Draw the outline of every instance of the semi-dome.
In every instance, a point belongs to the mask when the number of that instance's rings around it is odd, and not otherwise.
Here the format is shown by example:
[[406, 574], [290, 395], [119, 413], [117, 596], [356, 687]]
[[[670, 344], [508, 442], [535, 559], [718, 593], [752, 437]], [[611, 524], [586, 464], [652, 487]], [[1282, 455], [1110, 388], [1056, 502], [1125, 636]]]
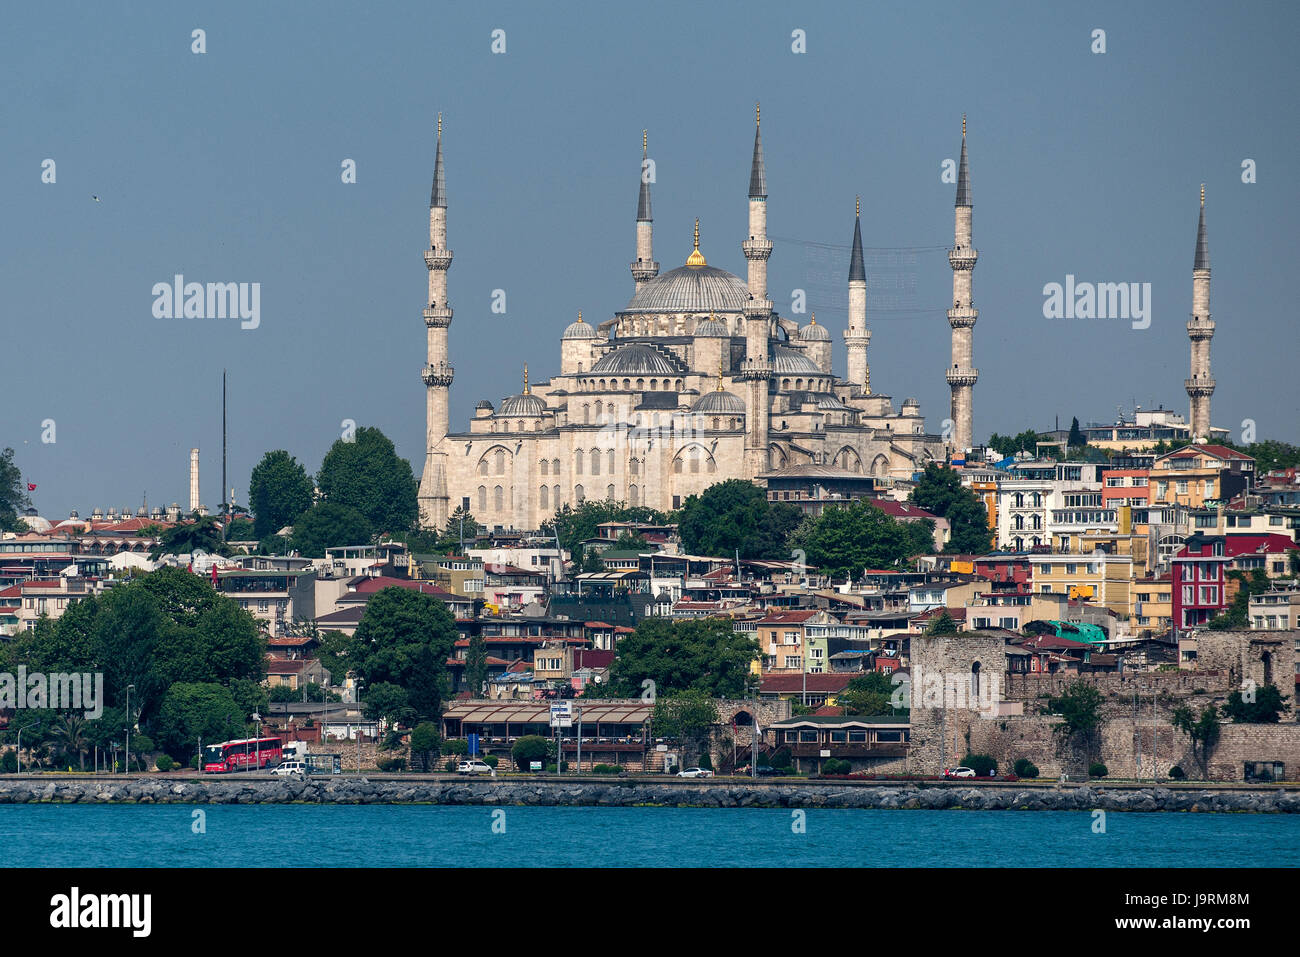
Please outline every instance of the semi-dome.
[[735, 395], [725, 390], [715, 390], [702, 395], [692, 406], [692, 412], [704, 414], [722, 414], [729, 415], [744, 414], [746, 410], [744, 401]]
[[825, 376], [826, 374], [820, 367], [802, 352], [785, 346], [773, 345], [773, 368], [776, 375], [798, 375]]
[[726, 324], [711, 316], [710, 318], [697, 321], [692, 332], [697, 337], [708, 337], [725, 338], [729, 337], [730, 333]]
[[685, 374], [687, 370], [683, 363], [674, 356], [670, 357], [664, 353], [648, 345], [641, 343], [632, 343], [615, 349], [607, 353], [594, 363], [586, 375], [652, 375], [657, 376]]
[[541, 416], [545, 413], [546, 407], [542, 399], [530, 393], [523, 393], [505, 398], [496, 413], [496, 417], [536, 417]]
[[579, 312], [577, 320], [566, 327], [562, 336], [563, 339], [587, 339], [596, 338], [597, 334], [593, 326], [586, 323], [582, 318], [581, 312]]
[[749, 296], [746, 283], [738, 277], [722, 269], [705, 265], [686, 265], [669, 271], [645, 283], [633, 296], [624, 311], [630, 313], [679, 313], [741, 312]]
[[833, 394], [828, 393], [819, 395], [817, 399], [817, 407], [819, 411], [853, 412], [857, 411], [846, 405]]
[[805, 325], [798, 330], [797, 338], [802, 341], [830, 341], [831, 337], [829, 332], [824, 326], [817, 324], [814, 315], [809, 324]]

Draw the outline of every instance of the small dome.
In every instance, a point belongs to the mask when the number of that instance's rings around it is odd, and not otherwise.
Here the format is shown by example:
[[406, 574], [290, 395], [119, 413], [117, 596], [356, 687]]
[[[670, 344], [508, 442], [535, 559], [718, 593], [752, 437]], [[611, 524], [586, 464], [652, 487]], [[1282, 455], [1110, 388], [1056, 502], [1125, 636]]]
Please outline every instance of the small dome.
[[738, 277], [721, 269], [705, 265], [678, 267], [647, 282], [634, 295], [623, 311], [627, 313], [645, 313], [698, 314], [714, 312], [740, 313], [749, 298], [747, 284]]
[[639, 375], [672, 376], [685, 374], [686, 368], [675, 356], [671, 357], [660, 351], [644, 343], [633, 343], [615, 349], [605, 354], [591, 366], [587, 376], [610, 375]]
[[596, 338], [597, 334], [593, 326], [586, 323], [582, 318], [581, 312], [579, 312], [577, 320], [566, 327], [561, 339], [589, 339]]
[[819, 411], [853, 412], [857, 411], [846, 405], [834, 395], [828, 393], [817, 396], [817, 407]]
[[801, 351], [791, 348], [777, 345], [773, 347], [773, 368], [776, 375], [826, 376], [825, 372], [814, 362]]
[[696, 413], [707, 414], [743, 415], [746, 411], [744, 400], [725, 390], [716, 390], [704, 394], [692, 405], [692, 412]]
[[50, 531], [54, 526], [50, 521], [36, 514], [32, 514], [30, 510], [29, 513], [21, 517], [31, 532], [42, 533]]
[[526, 393], [506, 397], [496, 413], [496, 417], [539, 417], [545, 413], [546, 407], [542, 399], [530, 393]]
[[490, 400], [482, 399], [475, 406], [476, 410], [481, 410], [485, 409], [491, 411], [494, 409], [494, 405]]
[[816, 323], [815, 315], [813, 315], [809, 324], [802, 327], [798, 330], [797, 338], [802, 341], [831, 341], [831, 336], [827, 329], [823, 326]]
[[729, 338], [730, 333], [726, 324], [711, 316], [710, 318], [701, 320], [696, 322], [693, 333], [695, 337]]

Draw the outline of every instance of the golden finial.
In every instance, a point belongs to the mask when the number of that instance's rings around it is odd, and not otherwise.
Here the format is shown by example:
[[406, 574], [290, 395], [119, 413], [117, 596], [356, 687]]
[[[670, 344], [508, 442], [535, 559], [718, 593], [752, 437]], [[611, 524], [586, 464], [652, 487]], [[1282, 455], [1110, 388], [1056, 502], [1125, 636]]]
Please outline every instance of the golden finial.
[[1201, 193], [1200, 197], [1201, 205], [1203, 208], [1205, 204], [1205, 185], [1203, 182], [1201, 185]]
[[530, 388], [528, 378], [528, 370], [527, 363], [524, 363], [523, 370], [523, 395], [530, 395]]
[[724, 391], [723, 380], [723, 359], [721, 355], [719, 357], [717, 391]]
[[648, 130], [643, 129], [643, 153], [648, 151]]
[[761, 117], [760, 104], [756, 101], [756, 127], [761, 125]]
[[962, 122], [962, 135], [964, 139], [966, 135], [966, 115], [967, 114], [963, 113]]
[[855, 215], [860, 218], [860, 194], [856, 199]]
[[440, 139], [442, 129], [442, 115], [440, 111], [438, 115], [437, 126], [437, 134]]
[[812, 325], [816, 325], [815, 314], [816, 313], [812, 313], [810, 319], [810, 324]]
[[582, 323], [584, 322], [581, 311], [579, 309], [577, 317], [577, 322]]
[[686, 262], [686, 266], [703, 266], [707, 265], [705, 258], [701, 253], [699, 247], [699, 221], [697, 217], [695, 221], [694, 234], [694, 248]]

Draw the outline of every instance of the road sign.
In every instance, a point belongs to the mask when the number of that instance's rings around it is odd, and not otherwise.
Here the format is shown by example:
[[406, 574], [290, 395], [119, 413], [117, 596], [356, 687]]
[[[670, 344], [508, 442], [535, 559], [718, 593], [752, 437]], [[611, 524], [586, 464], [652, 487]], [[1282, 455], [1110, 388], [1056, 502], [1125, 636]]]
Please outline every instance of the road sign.
[[550, 726], [554, 728], [572, 728], [572, 701], [559, 701], [550, 703]]

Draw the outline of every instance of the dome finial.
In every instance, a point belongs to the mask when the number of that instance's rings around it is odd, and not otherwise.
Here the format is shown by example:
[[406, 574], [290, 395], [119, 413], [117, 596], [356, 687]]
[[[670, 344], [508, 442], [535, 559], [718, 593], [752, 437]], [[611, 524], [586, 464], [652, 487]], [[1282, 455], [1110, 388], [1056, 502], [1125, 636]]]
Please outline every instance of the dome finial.
[[643, 154], [648, 154], [648, 130], [643, 129]]
[[967, 125], [966, 115], [967, 114], [963, 113], [962, 120], [962, 133], [963, 139], [966, 135]]
[[686, 261], [686, 265], [698, 267], [707, 265], [705, 258], [701, 253], [699, 247], [699, 219], [696, 217], [694, 231], [694, 249]]
[[580, 323], [584, 322], [582, 315], [581, 310], [579, 310], [577, 316], [577, 321]]
[[528, 368], [527, 363], [524, 363], [523, 368], [523, 393], [521, 394], [527, 395], [531, 394], [528, 377]]
[[855, 216], [860, 217], [860, 195], [856, 197], [855, 208]]
[[1205, 184], [1202, 182], [1201, 187], [1200, 198], [1201, 206], [1204, 207], [1205, 203]]
[[816, 313], [812, 313], [810, 319], [810, 324], [812, 325], [816, 325], [815, 314]]
[[437, 133], [439, 140], [441, 135], [442, 129], [442, 114], [443, 113], [439, 112], [437, 122]]
[[756, 127], [761, 125], [761, 117], [760, 104], [756, 101]]

